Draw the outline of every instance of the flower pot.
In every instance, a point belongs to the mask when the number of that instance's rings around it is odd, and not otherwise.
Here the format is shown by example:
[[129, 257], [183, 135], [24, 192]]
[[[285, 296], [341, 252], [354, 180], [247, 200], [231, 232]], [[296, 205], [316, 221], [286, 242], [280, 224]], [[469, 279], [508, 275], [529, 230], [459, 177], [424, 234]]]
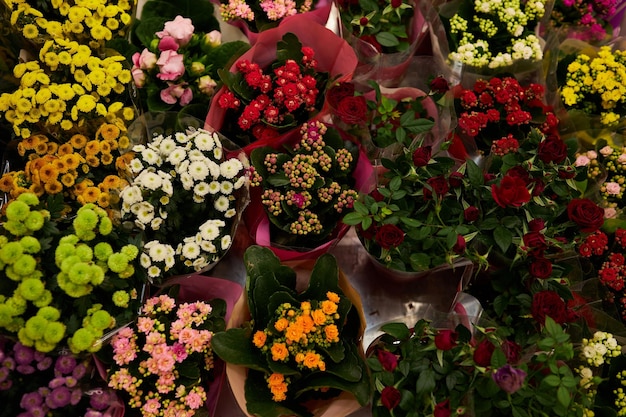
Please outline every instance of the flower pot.
[[[315, 417], [327, 417], [346, 416], [362, 408], [353, 394], [344, 391], [337, 396], [330, 399], [309, 402], [305, 405], [307, 410]], [[248, 374], [247, 367], [226, 363], [226, 376], [237, 404], [246, 416], [253, 417], [248, 411], [245, 390], [245, 385]], [[366, 322], [360, 297], [356, 291], [350, 284], [345, 274], [339, 269], [339, 286], [352, 303], [358, 314], [360, 325], [358, 331], [358, 341], [360, 348], [360, 354], [364, 355], [361, 342], [365, 329]], [[244, 292], [234, 306], [232, 314], [227, 324], [228, 329], [240, 327], [245, 322], [250, 319], [250, 315], [245, 292]], [[297, 272], [297, 288], [306, 288], [308, 277], [314, 265], [315, 260], [303, 260], [283, 263]]]

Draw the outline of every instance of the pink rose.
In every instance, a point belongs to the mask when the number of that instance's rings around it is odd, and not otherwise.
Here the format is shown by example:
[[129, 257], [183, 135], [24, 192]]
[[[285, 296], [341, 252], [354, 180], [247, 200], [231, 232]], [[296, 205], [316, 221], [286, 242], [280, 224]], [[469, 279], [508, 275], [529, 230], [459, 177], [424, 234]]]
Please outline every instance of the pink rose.
[[184, 74], [185, 69], [183, 60], [184, 56], [172, 50], [166, 50], [168, 51], [163, 51], [156, 64], [159, 66], [159, 74], [157, 74], [157, 78], [168, 81], [175, 80]]
[[144, 49], [141, 53], [137, 53], [133, 54], [132, 59], [133, 65], [144, 70], [149, 70], [153, 68], [157, 63], [157, 56], [153, 53], [148, 50], [149, 49]]
[[185, 18], [179, 15], [172, 21], [166, 22], [164, 26], [164, 30], [155, 34], [160, 38], [164, 38], [163, 37], [168, 35], [175, 39], [177, 43], [181, 46], [185, 46], [190, 41], [195, 29], [192, 23], [191, 19]]
[[190, 103], [193, 97], [193, 93], [190, 88], [186, 88], [181, 85], [173, 84], [168, 87], [160, 92], [160, 96], [163, 101], [168, 104], [175, 104], [178, 102], [182, 107]]
[[141, 88], [145, 86], [146, 78], [146, 76], [144, 72], [141, 68], [134, 66], [131, 70], [131, 74], [133, 78], [134, 83], [136, 87]]
[[179, 45], [176, 40], [172, 37], [168, 35], [167, 35], [160, 39], [158, 44], [158, 48], [161, 52], [169, 50], [176, 51], [178, 50], [179, 46]]

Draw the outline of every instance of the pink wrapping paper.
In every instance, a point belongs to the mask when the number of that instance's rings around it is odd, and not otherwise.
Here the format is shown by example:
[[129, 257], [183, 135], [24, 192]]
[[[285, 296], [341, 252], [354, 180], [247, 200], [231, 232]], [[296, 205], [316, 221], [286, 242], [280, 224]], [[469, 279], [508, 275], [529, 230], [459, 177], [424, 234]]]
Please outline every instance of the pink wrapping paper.
[[[308, 18], [306, 14], [299, 14], [284, 20], [278, 27], [261, 32], [253, 46], [236, 61], [248, 60], [258, 64], [262, 67], [266, 67], [276, 60], [276, 46], [285, 33], [292, 33], [296, 35], [303, 46], [308, 46], [314, 49], [319, 72], [328, 72], [332, 80], [339, 76], [339, 81], [350, 81], [357, 64], [357, 59], [355, 53], [348, 43], [320, 24]], [[227, 91], [227, 87], [223, 87], [213, 96], [205, 124], [205, 129], [218, 131], [222, 129], [226, 111], [217, 104], [219, 97]], [[249, 155], [253, 148], [264, 146], [271, 146], [284, 140], [286, 133], [277, 138], [261, 141], [256, 141], [244, 147], [244, 151]], [[236, 62], [230, 68], [231, 73], [236, 70]], [[325, 110], [321, 108], [317, 117], [321, 116]]]

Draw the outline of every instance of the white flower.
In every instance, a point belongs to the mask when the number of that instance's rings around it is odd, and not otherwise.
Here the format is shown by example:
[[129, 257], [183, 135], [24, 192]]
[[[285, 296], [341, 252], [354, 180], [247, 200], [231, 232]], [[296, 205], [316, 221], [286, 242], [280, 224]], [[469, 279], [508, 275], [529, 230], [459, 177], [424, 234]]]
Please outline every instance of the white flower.
[[137, 221], [144, 225], [149, 224], [153, 220], [155, 213], [154, 207], [150, 204], [146, 202], [147, 203], [142, 203], [138, 204], [138, 208], [137, 213], [135, 213]]
[[209, 265], [209, 262], [204, 258], [197, 258], [193, 263], [193, 267], [195, 271], [199, 271]]
[[230, 218], [234, 217], [237, 213], [237, 212], [235, 208], [231, 208], [227, 210], [224, 215], [225, 218]]
[[142, 253], [140, 256], [140, 265], [145, 269], [149, 268], [152, 263], [151, 257], [146, 254], [146, 253]]
[[161, 262], [165, 260], [170, 253], [170, 249], [169, 245], [164, 244], [155, 241], [156, 243], [149, 247], [148, 253], [151, 259], [155, 262]]
[[158, 217], [156, 218], [155, 218], [151, 221], [150, 226], [152, 230], [159, 230], [163, 222], [163, 219], [159, 217]]
[[176, 168], [176, 172], [180, 174], [187, 172], [190, 162], [188, 159], [186, 159], [180, 163]]
[[[167, 196], [172, 196], [174, 192], [173, 185], [170, 179], [168, 178], [169, 179], [164, 179], [162, 184], [161, 189]], [[162, 202], [162, 204], [167, 204], [167, 202]], [[165, 196], [161, 197], [164, 198], [168, 198]]]
[[237, 158], [232, 158], [220, 164], [220, 171], [221, 175], [227, 179], [231, 179], [237, 176], [243, 168], [243, 164]]
[[123, 201], [123, 203], [131, 205], [142, 201], [143, 197], [141, 191], [139, 187], [135, 185], [129, 185], [124, 188], [120, 193], [120, 197]]
[[143, 164], [141, 160], [137, 158], [134, 158], [134, 159], [130, 161], [129, 166], [130, 169], [133, 174], [135, 174], [143, 170], [144, 169]]
[[232, 193], [233, 189], [234, 188], [232, 183], [228, 181], [222, 181], [220, 184], [220, 189], [221, 193], [225, 195], [229, 195]]
[[230, 235], [226, 235], [222, 237], [221, 242], [221, 246], [223, 250], [227, 250], [231, 246], [232, 242], [231, 236]]
[[196, 242], [192, 241], [188, 241], [182, 245], [181, 254], [187, 259], [196, 259], [200, 254], [200, 247]]
[[186, 158], [187, 154], [186, 150], [184, 148], [180, 147], [176, 147], [176, 148], [172, 150], [172, 152], [168, 155], [166, 161], [175, 166], [179, 164]]
[[190, 161], [203, 161], [207, 159], [203, 152], [198, 149], [193, 149], [188, 152], [188, 157]]
[[185, 190], [191, 190], [194, 186], [194, 180], [190, 173], [188, 172], [184, 172], [186, 173], [181, 173], [180, 178], [182, 185]]
[[143, 187], [151, 190], [155, 190], [159, 188], [162, 184], [162, 180], [161, 176], [153, 172], [149, 171], [142, 171], [136, 178], [134, 182], [139, 184]]
[[156, 166], [161, 165], [162, 161], [161, 157], [157, 152], [152, 149], [147, 148], [141, 152], [141, 156], [144, 161], [150, 165], [154, 165]]
[[167, 137], [169, 138], [163, 140], [159, 145], [159, 151], [161, 155], [170, 155], [177, 147], [176, 143], [171, 137]]
[[207, 165], [204, 160], [193, 161], [189, 166], [189, 173], [194, 180], [199, 181], [203, 181], [207, 177], [209, 173], [209, 169]]
[[220, 196], [215, 200], [214, 204], [214, 208], [220, 212], [222, 212], [222, 213], [227, 211], [230, 205], [229, 199], [225, 196]]
[[207, 193], [208, 195], [209, 189], [209, 184], [205, 182], [198, 182], [194, 187], [194, 194], [199, 196], [202, 197], [206, 196]]
[[161, 273], [161, 269], [154, 265], [151, 265], [147, 270], [148, 275], [150, 278], [154, 278], [158, 277]]
[[200, 244], [201, 247], [204, 252], [209, 253], [217, 253], [217, 248], [212, 242], [208, 241], [202, 241]]
[[216, 219], [211, 219], [203, 223], [199, 228], [200, 234], [203, 240], [207, 241], [211, 241], [220, 236], [221, 230], [225, 225], [225, 221]]
[[234, 187], [237, 191], [239, 189], [248, 182], [248, 177], [244, 175], [238, 178], [234, 185]]
[[182, 132], [176, 132], [175, 134], [175, 138], [177, 141], [178, 142], [183, 144], [188, 142], [191, 138], [191, 137], [186, 134]]
[[203, 151], [212, 151], [215, 146], [215, 142], [212, 135], [208, 132], [202, 129], [197, 132], [198, 133], [194, 139], [194, 143], [197, 148]]
[[215, 194], [219, 192], [221, 188], [220, 182], [216, 181], [212, 181], [212, 182], [208, 184], [209, 190], [209, 191], [211, 194]]
[[217, 147], [213, 149], [213, 156], [215, 160], [221, 160], [223, 156], [223, 148], [221, 147]]

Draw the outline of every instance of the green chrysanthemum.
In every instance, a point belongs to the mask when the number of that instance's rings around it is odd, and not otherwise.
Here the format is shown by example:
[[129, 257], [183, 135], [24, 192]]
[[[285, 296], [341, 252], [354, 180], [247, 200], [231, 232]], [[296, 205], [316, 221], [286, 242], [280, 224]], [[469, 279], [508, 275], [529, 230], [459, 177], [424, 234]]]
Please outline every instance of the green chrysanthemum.
[[89, 329], [81, 328], [80, 327], [68, 341], [71, 349], [74, 353], [78, 353], [90, 349], [95, 342], [96, 338]]
[[6, 264], [11, 264], [23, 254], [23, 249], [22, 245], [18, 242], [9, 242], [0, 249], [0, 260]]
[[32, 236], [25, 236], [20, 239], [20, 244], [22, 245], [24, 252], [31, 254], [39, 253], [41, 250], [41, 244], [38, 239]]
[[66, 327], [62, 322], [54, 321], [49, 323], [45, 330], [43, 338], [48, 343], [52, 344], [56, 344], [62, 340], [65, 335]]
[[114, 253], [108, 258], [107, 263], [108, 266], [112, 272], [119, 273], [123, 272], [127, 268], [128, 264], [128, 258], [124, 254], [120, 253]]
[[30, 231], [37, 231], [41, 229], [44, 225], [45, 219], [41, 212], [37, 211], [32, 211], [24, 221], [25, 227]]
[[110, 244], [105, 242], [100, 242], [95, 245], [94, 249], [94, 253], [96, 258], [101, 261], [105, 261], [113, 254], [113, 250]]
[[7, 206], [6, 211], [6, 216], [8, 220], [13, 221], [23, 221], [27, 218], [30, 213], [30, 208], [27, 204], [22, 201], [14, 200]]
[[33, 300], [33, 304], [37, 307], [40, 308], [47, 306], [51, 304], [53, 299], [51, 291], [47, 290], [45, 290], [43, 295], [38, 299], [34, 301]]
[[91, 282], [91, 268], [89, 264], [82, 262], [78, 262], [71, 267], [67, 273], [69, 278], [72, 283], [79, 285], [83, 285], [87, 284]]
[[35, 194], [31, 193], [22, 193], [17, 197], [16, 201], [24, 202], [25, 203], [30, 206], [35, 206], [39, 204], [39, 199]]
[[84, 262], [88, 262], [92, 260], [93, 258], [93, 251], [91, 247], [87, 245], [83, 244], [82, 245], [78, 245], [76, 248], [76, 255]]
[[32, 255], [24, 254], [18, 258], [12, 266], [15, 273], [24, 276], [28, 276], [32, 275], [35, 271], [37, 266], [37, 261]]
[[112, 300], [115, 306], [123, 308], [127, 308], [129, 304], [130, 298], [130, 296], [127, 291], [119, 290], [115, 292], [114, 292], [112, 296]]
[[90, 319], [90, 323], [93, 327], [99, 331], [101, 331], [111, 327], [112, 324], [114, 324], [114, 321], [110, 314], [105, 310], [99, 310], [94, 312]]
[[60, 312], [57, 308], [50, 306], [45, 306], [47, 307], [43, 307], [38, 310], [37, 315], [44, 318], [48, 321], [53, 322], [59, 320], [60, 316], [61, 316]]
[[20, 293], [23, 298], [29, 301], [33, 301], [38, 299], [44, 294], [45, 288], [44, 283], [38, 279], [28, 278], [21, 282], [18, 288]]
[[33, 340], [37, 340], [42, 339], [46, 328], [49, 322], [44, 318], [39, 316], [33, 316], [26, 321], [25, 326], [26, 336]]

